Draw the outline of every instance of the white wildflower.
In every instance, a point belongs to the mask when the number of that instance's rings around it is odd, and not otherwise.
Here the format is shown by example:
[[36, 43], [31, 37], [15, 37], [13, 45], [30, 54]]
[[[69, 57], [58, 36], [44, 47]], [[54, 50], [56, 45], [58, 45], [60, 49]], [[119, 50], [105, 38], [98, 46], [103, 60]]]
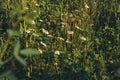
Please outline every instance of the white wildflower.
[[72, 60], [72, 58], [70, 57], [67, 59]]
[[71, 12], [69, 16], [72, 17], [73, 17], [73, 14]]
[[86, 41], [87, 39], [83, 36], [79, 39]]
[[28, 28], [26, 31], [26, 33], [31, 33], [36, 30], [32, 28]]
[[58, 64], [59, 63], [55, 62], [54, 65], [57, 66]]
[[60, 55], [60, 51], [55, 51], [54, 54], [56, 55]]
[[80, 29], [77, 24], [76, 26], [75, 24], [75, 28]]
[[75, 10], [75, 12], [80, 12], [80, 10]]
[[89, 5], [88, 7], [87, 3], [85, 3], [85, 8], [88, 9], [89, 9]]
[[49, 32], [47, 30], [43, 29], [42, 28], [42, 32], [45, 34], [49, 34]]
[[32, 19], [31, 24], [35, 24], [35, 21], [33, 20]]
[[66, 43], [72, 44], [71, 43], [71, 41], [67, 40], [66, 39]]
[[45, 47], [47, 47], [47, 45], [43, 42], [41, 40], [41, 44]]
[[43, 22], [43, 20], [41, 19], [38, 21]]
[[63, 22], [60, 23], [63, 25], [67, 25], [67, 23]]
[[67, 33], [73, 35], [74, 33], [74, 31], [67, 31]]
[[54, 37], [51, 35], [46, 35], [49, 37]]
[[36, 3], [35, 6], [39, 6], [40, 5]]
[[64, 38], [60, 37], [57, 37], [57, 39], [64, 41]]
[[41, 55], [43, 52], [41, 48], [38, 48], [38, 51]]
[[31, 33], [31, 30], [26, 30], [26, 33]]
[[35, 33], [31, 34], [36, 37], [39, 37], [39, 35]]

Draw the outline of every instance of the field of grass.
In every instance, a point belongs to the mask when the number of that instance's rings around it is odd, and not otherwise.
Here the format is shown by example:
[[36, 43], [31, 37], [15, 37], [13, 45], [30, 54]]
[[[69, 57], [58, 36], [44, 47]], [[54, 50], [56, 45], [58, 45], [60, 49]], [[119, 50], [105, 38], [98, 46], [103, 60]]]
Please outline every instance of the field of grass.
[[120, 80], [120, 0], [0, 0], [0, 80]]

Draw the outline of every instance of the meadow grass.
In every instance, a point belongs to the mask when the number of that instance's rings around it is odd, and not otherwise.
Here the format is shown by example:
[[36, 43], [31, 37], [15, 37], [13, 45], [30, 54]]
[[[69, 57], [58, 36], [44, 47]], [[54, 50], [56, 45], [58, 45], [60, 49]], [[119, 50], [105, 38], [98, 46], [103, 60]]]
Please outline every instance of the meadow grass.
[[[36, 0], [1, 0], [0, 13], [0, 28], [1, 32], [0, 37], [0, 64], [1, 72], [0, 70], [1, 75], [0, 77], [1, 79], [5, 76], [12, 80], [10, 76], [12, 76], [16, 79], [17, 78], [21, 80], [31, 80], [29, 79], [36, 80], [120, 80], [120, 67], [119, 63], [120, 63], [119, 59], [120, 55], [120, 22], [120, 2], [116, 0], [107, 1], [105, 0], [73, 0], [75, 1], [69, 0], [63, 0], [59, 1], [59, 0], [54, 1], [48, 0], [40, 0], [42, 1]], [[4, 70], [10, 70], [12, 71], [7, 73], [11, 74], [9, 76], [4, 73]], [[32, 55], [37, 53], [33, 49], [37, 49], [39, 55]], [[34, 56], [25, 56], [29, 54]], [[21, 52], [23, 52], [24, 55], [21, 55]]]

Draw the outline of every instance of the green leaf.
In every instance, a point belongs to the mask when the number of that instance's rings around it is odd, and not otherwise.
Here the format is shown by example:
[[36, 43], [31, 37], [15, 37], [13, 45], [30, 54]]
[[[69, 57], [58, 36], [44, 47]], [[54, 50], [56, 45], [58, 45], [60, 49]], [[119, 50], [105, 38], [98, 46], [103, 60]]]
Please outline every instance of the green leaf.
[[27, 23], [25, 24], [29, 24], [34, 25], [35, 23], [36, 22], [32, 19], [27, 18], [29, 19], [25, 19], [23, 20]]
[[16, 59], [24, 66], [28, 65], [27, 64], [27, 63], [24, 59], [19, 56], [15, 56]]
[[20, 51], [21, 54], [27, 56], [38, 55], [38, 51], [35, 49], [27, 48], [29, 49], [24, 49]]
[[26, 66], [26, 64], [27, 64], [25, 60], [19, 56], [20, 44], [20, 42], [18, 40], [16, 44], [15, 43], [14, 52], [13, 53], [15, 58], [24, 66]]
[[20, 46], [20, 42], [18, 40], [16, 44], [15, 45], [13, 53], [15, 57], [16, 56], [19, 54]]
[[19, 31], [10, 29], [8, 29], [7, 32], [9, 37], [17, 36], [21, 36], [20, 35]]

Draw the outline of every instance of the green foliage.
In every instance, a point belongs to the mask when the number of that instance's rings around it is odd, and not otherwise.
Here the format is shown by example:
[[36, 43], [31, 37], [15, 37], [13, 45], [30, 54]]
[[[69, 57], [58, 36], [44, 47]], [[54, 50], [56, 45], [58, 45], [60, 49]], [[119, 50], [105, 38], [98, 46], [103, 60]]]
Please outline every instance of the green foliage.
[[5, 72], [1, 75], [0, 76], [0, 80], [7, 80], [5, 79], [14, 80], [18, 80], [15, 76], [11, 71], [7, 71]]
[[37, 50], [28, 48], [29, 49], [24, 49], [20, 51], [21, 54], [25, 56], [26, 56], [38, 55], [39, 54]]
[[[1, 74], [0, 78], [6, 77], [13, 80], [12, 78], [17, 78], [21, 80], [26, 80], [28, 79], [37, 80], [41, 79], [46, 80], [119, 80], [120, 70], [119, 71], [120, 65], [119, 66], [120, 61], [120, 50], [120, 25], [119, 8], [120, 2], [117, 0], [110, 0], [112, 1], [106, 0], [80, 0], [82, 1], [77, 0], [71, 1], [73, 0], [66, 0], [62, 1], [58, 0], [54, 1], [48, 0], [29, 0], [31, 1], [23, 0], [1, 0], [0, 3], [0, 33], [0, 64]], [[4, 74], [4, 70], [12, 70], [6, 74], [6, 71]]]
[[20, 36], [20, 34], [17, 30], [13, 30], [9, 29], [7, 31], [9, 37], [18, 36]]
[[22, 58], [19, 56], [20, 44], [20, 42], [18, 40], [17, 43], [15, 45], [13, 53], [15, 58], [24, 66], [26, 66], [26, 61]]

